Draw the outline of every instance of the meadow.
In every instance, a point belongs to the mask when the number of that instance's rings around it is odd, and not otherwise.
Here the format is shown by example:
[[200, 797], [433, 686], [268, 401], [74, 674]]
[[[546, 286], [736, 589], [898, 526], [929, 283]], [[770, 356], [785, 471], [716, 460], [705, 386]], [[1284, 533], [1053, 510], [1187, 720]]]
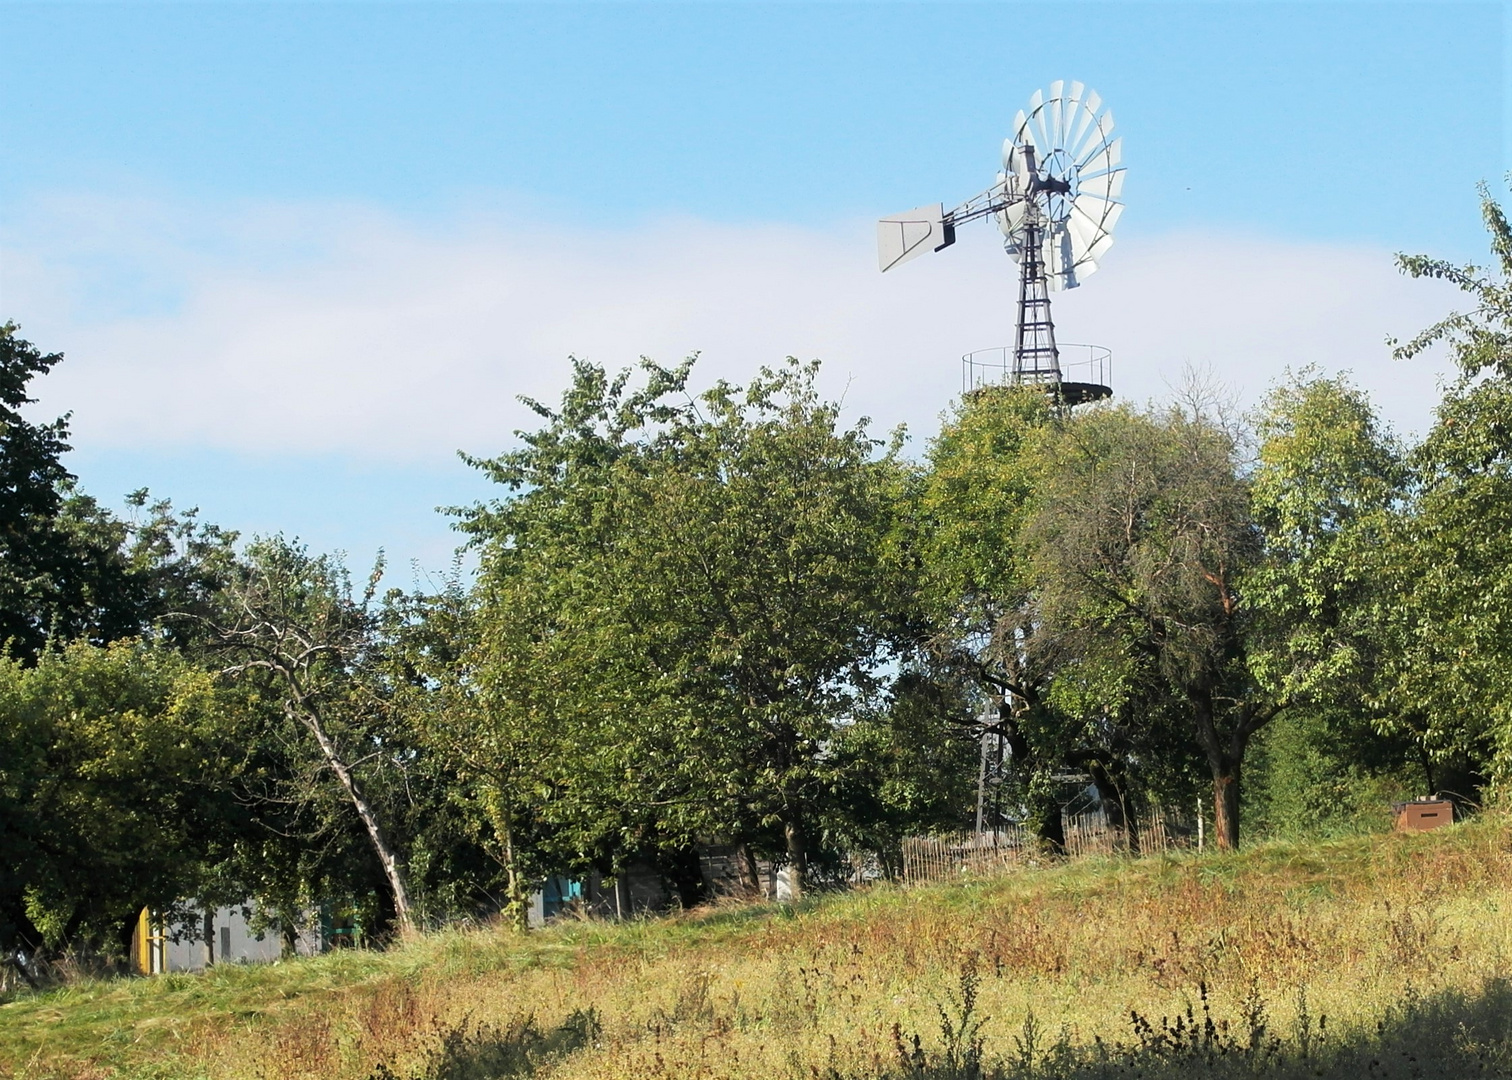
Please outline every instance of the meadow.
[[622, 924], [570, 920], [525, 936], [495, 926], [435, 933], [385, 952], [347, 951], [260, 967], [223, 967], [206, 974], [79, 983], [0, 1004], [0, 1075], [7, 1077], [193, 1077], [442, 1080], [505, 1076], [596, 1078], [922, 1078], [1242, 1075], [1436, 1077], [1512, 1075], [1512, 821], [1489, 818], [1430, 834], [1366, 836], [1312, 844], [1267, 843], [1235, 855], [1181, 854], [1137, 860], [1086, 860], [1028, 869], [992, 880], [907, 889], [879, 886], [790, 905], [733, 904]]

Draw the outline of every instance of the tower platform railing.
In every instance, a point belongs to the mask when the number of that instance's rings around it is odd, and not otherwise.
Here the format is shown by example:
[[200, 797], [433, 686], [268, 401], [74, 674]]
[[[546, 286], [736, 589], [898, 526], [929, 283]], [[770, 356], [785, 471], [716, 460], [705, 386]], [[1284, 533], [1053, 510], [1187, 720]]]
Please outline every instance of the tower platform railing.
[[[1079, 403], [1111, 396], [1112, 353], [1108, 348], [1091, 344], [1057, 343], [1056, 348], [1059, 357], [1060, 381], [1065, 391]], [[1011, 345], [972, 351], [963, 355], [963, 393], [993, 385], [1008, 385], [1014, 383], [1014, 349]], [[1045, 385], [1054, 382], [1053, 373], [1047, 372], [1025, 373], [1023, 381], [1035, 385]]]

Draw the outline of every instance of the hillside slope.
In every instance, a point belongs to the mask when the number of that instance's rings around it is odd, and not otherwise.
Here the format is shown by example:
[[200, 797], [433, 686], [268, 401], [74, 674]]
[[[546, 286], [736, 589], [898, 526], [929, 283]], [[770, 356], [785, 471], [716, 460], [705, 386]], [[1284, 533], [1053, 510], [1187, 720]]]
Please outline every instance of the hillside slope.
[[1243, 1074], [1364, 1076], [1512, 1075], [1512, 921], [1512, 822], [1489, 819], [1429, 834], [1367, 837], [1310, 845], [1264, 845], [1242, 853], [1058, 865], [985, 882], [905, 890], [884, 886], [789, 906], [733, 906], [623, 925], [573, 922], [522, 938], [492, 929], [432, 935], [386, 953], [346, 952], [259, 968], [220, 968], [207, 975], [100, 982], [14, 1000], [0, 1007], [0, 1076], [448, 1077], [537, 1075], [568, 1077], [967, 1077], [987, 1074], [1051, 1076]]

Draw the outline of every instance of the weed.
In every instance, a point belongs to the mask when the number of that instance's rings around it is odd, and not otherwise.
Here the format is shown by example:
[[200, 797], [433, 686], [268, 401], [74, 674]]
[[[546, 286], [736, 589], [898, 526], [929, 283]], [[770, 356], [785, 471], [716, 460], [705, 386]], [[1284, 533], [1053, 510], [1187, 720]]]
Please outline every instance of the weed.
[[571, 1013], [561, 1025], [543, 1033], [532, 1016], [526, 1015], [504, 1025], [474, 1023], [470, 1017], [441, 1031], [436, 1044], [427, 1054], [420, 1068], [404, 1077], [382, 1063], [370, 1075], [369, 1080], [503, 1080], [507, 1078], [531, 1076], [544, 1064], [588, 1047], [600, 1036], [601, 1028], [597, 1015], [590, 1009]]
[[[980, 1031], [988, 1018], [977, 1016], [977, 995], [979, 980], [976, 954], [969, 954], [961, 962], [958, 978], [958, 990], [947, 997], [949, 1009], [944, 1005], [936, 1005], [940, 1020], [941, 1050], [932, 1074], [950, 1080], [980, 1080], [982, 1073], [983, 1039]], [[919, 1041], [916, 1037], [913, 1041], [914, 1052], [918, 1055]]]

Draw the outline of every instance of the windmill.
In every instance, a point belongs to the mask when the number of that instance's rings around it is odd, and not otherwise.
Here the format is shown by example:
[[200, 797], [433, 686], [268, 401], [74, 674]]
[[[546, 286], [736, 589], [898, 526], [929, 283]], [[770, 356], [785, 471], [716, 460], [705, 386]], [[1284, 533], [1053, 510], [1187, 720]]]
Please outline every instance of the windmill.
[[[1057, 81], [1032, 96], [1027, 110], [1017, 113], [1011, 135], [1003, 144], [1002, 167], [992, 186], [948, 212], [940, 202], [878, 221], [878, 262], [883, 273], [923, 254], [953, 245], [959, 225], [990, 216], [1002, 231], [1006, 250], [1020, 267], [1016, 334], [1013, 346], [967, 353], [963, 358], [965, 389], [970, 390], [1003, 376], [1016, 385], [1042, 386], [1061, 410], [1111, 396], [1109, 350], [1057, 343], [1049, 293], [1078, 286], [1093, 273], [1112, 244], [1112, 231], [1122, 211], [1121, 139], [1113, 137], [1114, 121], [1099, 95], [1078, 82]], [[998, 845], [1004, 818], [1000, 789], [1008, 769], [1008, 747], [997, 705], [989, 703], [976, 723], [982, 740], [976, 820], [977, 843]]]
[[[963, 358], [967, 390], [986, 382], [991, 372], [1000, 372], [1016, 384], [1041, 385], [1065, 408], [1110, 396], [1110, 353], [1101, 347], [1057, 345], [1048, 293], [1076, 287], [1095, 270], [1112, 243], [1112, 230], [1123, 209], [1120, 197], [1125, 171], [1121, 164], [1121, 138], [1113, 138], [1113, 117], [1098, 95], [1077, 82], [1055, 81], [1046, 93], [1038, 90], [1015, 118], [1012, 135], [1003, 143], [1002, 169], [988, 189], [947, 212], [941, 202], [882, 219], [878, 224], [879, 265], [883, 273], [921, 255], [953, 245], [957, 226], [991, 216], [1005, 237], [1005, 248], [1019, 265], [1019, 297], [1014, 346], [968, 353]], [[1085, 358], [1063, 363], [1063, 350]]]

